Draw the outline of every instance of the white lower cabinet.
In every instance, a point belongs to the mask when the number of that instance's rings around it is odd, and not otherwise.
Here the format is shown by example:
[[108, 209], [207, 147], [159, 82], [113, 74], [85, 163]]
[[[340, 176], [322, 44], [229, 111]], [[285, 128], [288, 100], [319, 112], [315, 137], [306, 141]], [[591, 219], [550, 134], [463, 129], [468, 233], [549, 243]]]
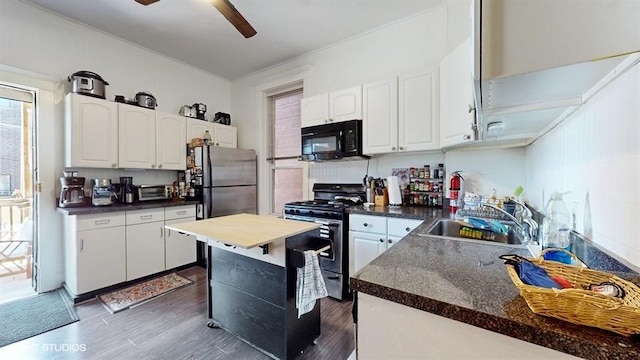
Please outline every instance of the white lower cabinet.
[[423, 222], [421, 220], [398, 218], [388, 218], [380, 216], [354, 214], [349, 216], [349, 252], [350, 256], [349, 267], [350, 274], [354, 274], [396, 243]]
[[[356, 346], [358, 359], [578, 359], [571, 355], [447, 318], [359, 292], [357, 296], [358, 304]], [[461, 340], [465, 343], [461, 347]]]
[[[165, 269], [171, 269], [197, 261], [196, 260], [196, 237], [165, 228]], [[196, 221], [195, 210], [195, 206], [190, 206], [165, 208], [165, 219], [164, 224], [167, 225]]]
[[64, 236], [65, 260], [65, 283], [69, 291], [75, 295], [81, 294], [126, 281], [125, 212], [116, 212], [111, 214], [65, 216]]
[[127, 272], [127, 279], [128, 281], [165, 270], [164, 215], [164, 208], [159, 209], [126, 211], [126, 240], [127, 248], [126, 252]]

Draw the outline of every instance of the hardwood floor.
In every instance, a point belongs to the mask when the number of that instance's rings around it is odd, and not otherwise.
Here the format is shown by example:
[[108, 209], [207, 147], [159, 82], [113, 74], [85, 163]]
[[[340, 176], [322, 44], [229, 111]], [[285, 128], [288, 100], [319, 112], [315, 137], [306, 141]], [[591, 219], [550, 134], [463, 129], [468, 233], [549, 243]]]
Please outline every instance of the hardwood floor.
[[[270, 359], [265, 355], [222, 329], [207, 328], [206, 273], [203, 268], [195, 267], [178, 273], [194, 281], [193, 285], [187, 286], [138, 306], [115, 314], [108, 312], [101, 303], [93, 300], [78, 304], [76, 308], [80, 321], [22, 341], [0, 348], [0, 359], [191, 359]], [[354, 349], [354, 328], [351, 315], [351, 301], [340, 302], [326, 298], [321, 300], [321, 333], [317, 345], [308, 347], [298, 359], [347, 359]]]

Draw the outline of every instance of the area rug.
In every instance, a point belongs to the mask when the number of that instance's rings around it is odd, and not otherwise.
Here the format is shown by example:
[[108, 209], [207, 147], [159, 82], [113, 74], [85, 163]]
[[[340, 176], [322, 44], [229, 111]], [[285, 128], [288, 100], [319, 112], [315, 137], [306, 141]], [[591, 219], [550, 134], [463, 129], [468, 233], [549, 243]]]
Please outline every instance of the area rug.
[[0, 305], [0, 347], [70, 324], [79, 320], [71, 299], [63, 289], [59, 289], [53, 291], [13, 301]]
[[112, 314], [141, 304], [159, 296], [163, 295], [192, 283], [192, 281], [175, 273], [171, 273], [164, 276], [146, 281], [126, 288], [102, 295], [96, 296]]

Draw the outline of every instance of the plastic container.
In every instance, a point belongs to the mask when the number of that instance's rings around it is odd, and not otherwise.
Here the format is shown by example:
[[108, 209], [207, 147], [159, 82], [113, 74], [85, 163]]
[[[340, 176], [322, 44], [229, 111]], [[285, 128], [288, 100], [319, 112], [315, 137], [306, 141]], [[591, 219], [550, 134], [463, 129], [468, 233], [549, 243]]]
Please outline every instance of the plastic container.
[[[571, 215], [566, 205], [563, 200], [562, 194], [553, 193], [545, 209], [545, 217], [541, 229], [542, 250], [550, 248], [559, 248], [571, 252], [571, 246], [569, 237], [571, 229]], [[572, 259], [569, 254], [562, 252], [548, 251], [544, 256], [545, 260], [557, 261], [568, 264], [572, 264]]]

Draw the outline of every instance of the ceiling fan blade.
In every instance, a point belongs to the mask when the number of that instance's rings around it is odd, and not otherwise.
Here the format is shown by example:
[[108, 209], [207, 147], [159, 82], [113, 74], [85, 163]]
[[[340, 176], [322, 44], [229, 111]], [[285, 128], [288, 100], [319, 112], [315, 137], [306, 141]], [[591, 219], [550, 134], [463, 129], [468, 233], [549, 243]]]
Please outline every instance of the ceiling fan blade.
[[139, 3], [146, 6], [154, 3], [160, 0], [134, 0]]
[[245, 38], [249, 38], [257, 34], [257, 32], [228, 0], [213, 0], [212, 4]]

